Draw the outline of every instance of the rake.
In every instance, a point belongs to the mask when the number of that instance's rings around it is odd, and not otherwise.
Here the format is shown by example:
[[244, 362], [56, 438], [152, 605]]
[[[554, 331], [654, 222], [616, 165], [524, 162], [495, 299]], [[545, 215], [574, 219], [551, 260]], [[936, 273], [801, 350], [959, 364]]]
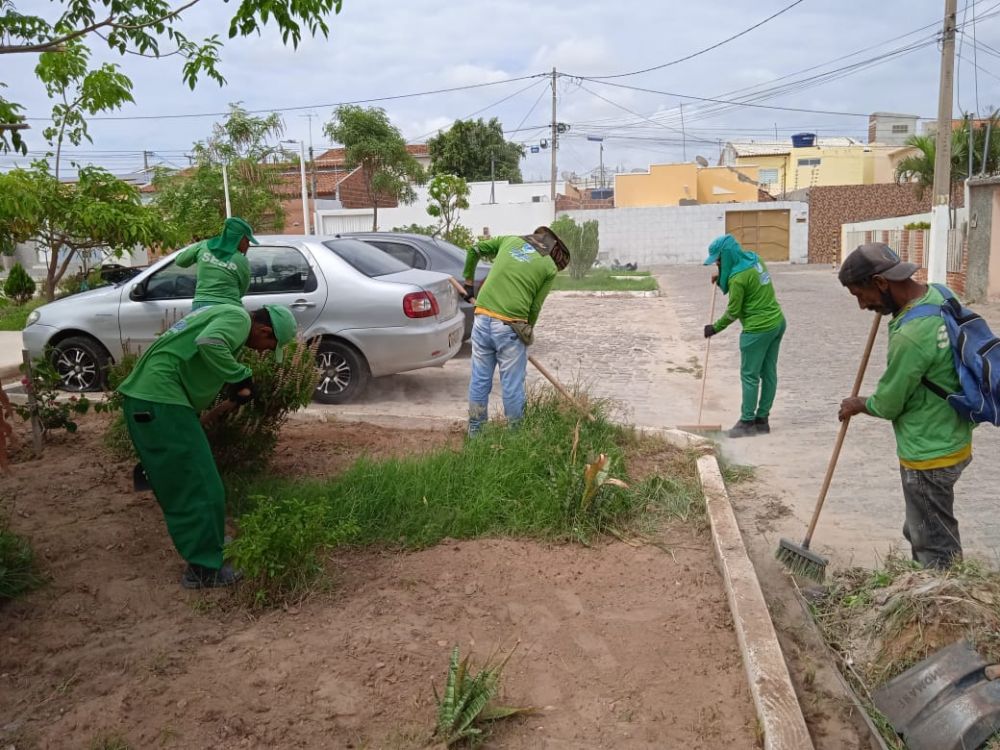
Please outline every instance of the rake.
[[[824, 578], [828, 560], [810, 550], [810, 543], [828, 492], [850, 421], [850, 417], [841, 423], [838, 435], [805, 537], [801, 544], [796, 544], [784, 538], [780, 539], [779, 546], [775, 554], [776, 558], [795, 575], [821, 582]], [[852, 398], [858, 396], [882, 318], [882, 314], [875, 314], [851, 394]]]

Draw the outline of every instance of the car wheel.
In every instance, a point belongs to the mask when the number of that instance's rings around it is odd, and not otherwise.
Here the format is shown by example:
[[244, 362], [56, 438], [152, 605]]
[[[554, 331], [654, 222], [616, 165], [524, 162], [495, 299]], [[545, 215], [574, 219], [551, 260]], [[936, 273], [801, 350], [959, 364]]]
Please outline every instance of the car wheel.
[[317, 365], [320, 370], [320, 380], [315, 392], [314, 398], [317, 402], [327, 404], [341, 404], [350, 402], [360, 396], [365, 389], [370, 378], [370, 371], [364, 356], [345, 342], [325, 340], [321, 343], [316, 354]]
[[61, 388], [68, 391], [77, 392], [99, 391], [103, 389], [110, 357], [102, 345], [95, 340], [87, 337], [77, 336], [64, 339], [54, 346], [51, 358], [52, 363], [62, 379]]

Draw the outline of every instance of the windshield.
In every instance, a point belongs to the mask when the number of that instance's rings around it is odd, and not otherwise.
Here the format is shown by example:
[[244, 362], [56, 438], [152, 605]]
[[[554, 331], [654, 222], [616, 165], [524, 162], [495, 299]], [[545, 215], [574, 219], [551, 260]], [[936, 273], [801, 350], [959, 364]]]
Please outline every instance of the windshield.
[[324, 241], [324, 245], [339, 257], [361, 273], [369, 277], [381, 276], [409, 270], [408, 266], [378, 248], [358, 240], [344, 238], [340, 239]]

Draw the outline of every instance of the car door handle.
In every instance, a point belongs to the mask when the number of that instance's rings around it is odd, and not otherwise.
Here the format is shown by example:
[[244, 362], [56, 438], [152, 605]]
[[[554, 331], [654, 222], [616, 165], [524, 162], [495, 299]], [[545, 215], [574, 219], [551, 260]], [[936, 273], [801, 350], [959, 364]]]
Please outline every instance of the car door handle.
[[291, 303], [289, 307], [300, 309], [315, 307], [316, 303], [310, 301], [305, 299], [300, 299]]

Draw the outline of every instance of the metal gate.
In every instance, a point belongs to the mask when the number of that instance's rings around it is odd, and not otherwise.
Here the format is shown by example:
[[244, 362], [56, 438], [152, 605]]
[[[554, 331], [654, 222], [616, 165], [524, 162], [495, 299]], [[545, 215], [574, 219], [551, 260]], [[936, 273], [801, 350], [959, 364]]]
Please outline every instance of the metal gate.
[[320, 212], [321, 235], [333, 235], [341, 233], [371, 231], [373, 220], [373, 210], [356, 210], [356, 209], [333, 213]]
[[730, 210], [726, 214], [725, 224], [727, 233], [732, 234], [743, 247], [758, 253], [765, 261], [789, 261], [790, 238], [790, 210], [780, 210], [735, 211]]

